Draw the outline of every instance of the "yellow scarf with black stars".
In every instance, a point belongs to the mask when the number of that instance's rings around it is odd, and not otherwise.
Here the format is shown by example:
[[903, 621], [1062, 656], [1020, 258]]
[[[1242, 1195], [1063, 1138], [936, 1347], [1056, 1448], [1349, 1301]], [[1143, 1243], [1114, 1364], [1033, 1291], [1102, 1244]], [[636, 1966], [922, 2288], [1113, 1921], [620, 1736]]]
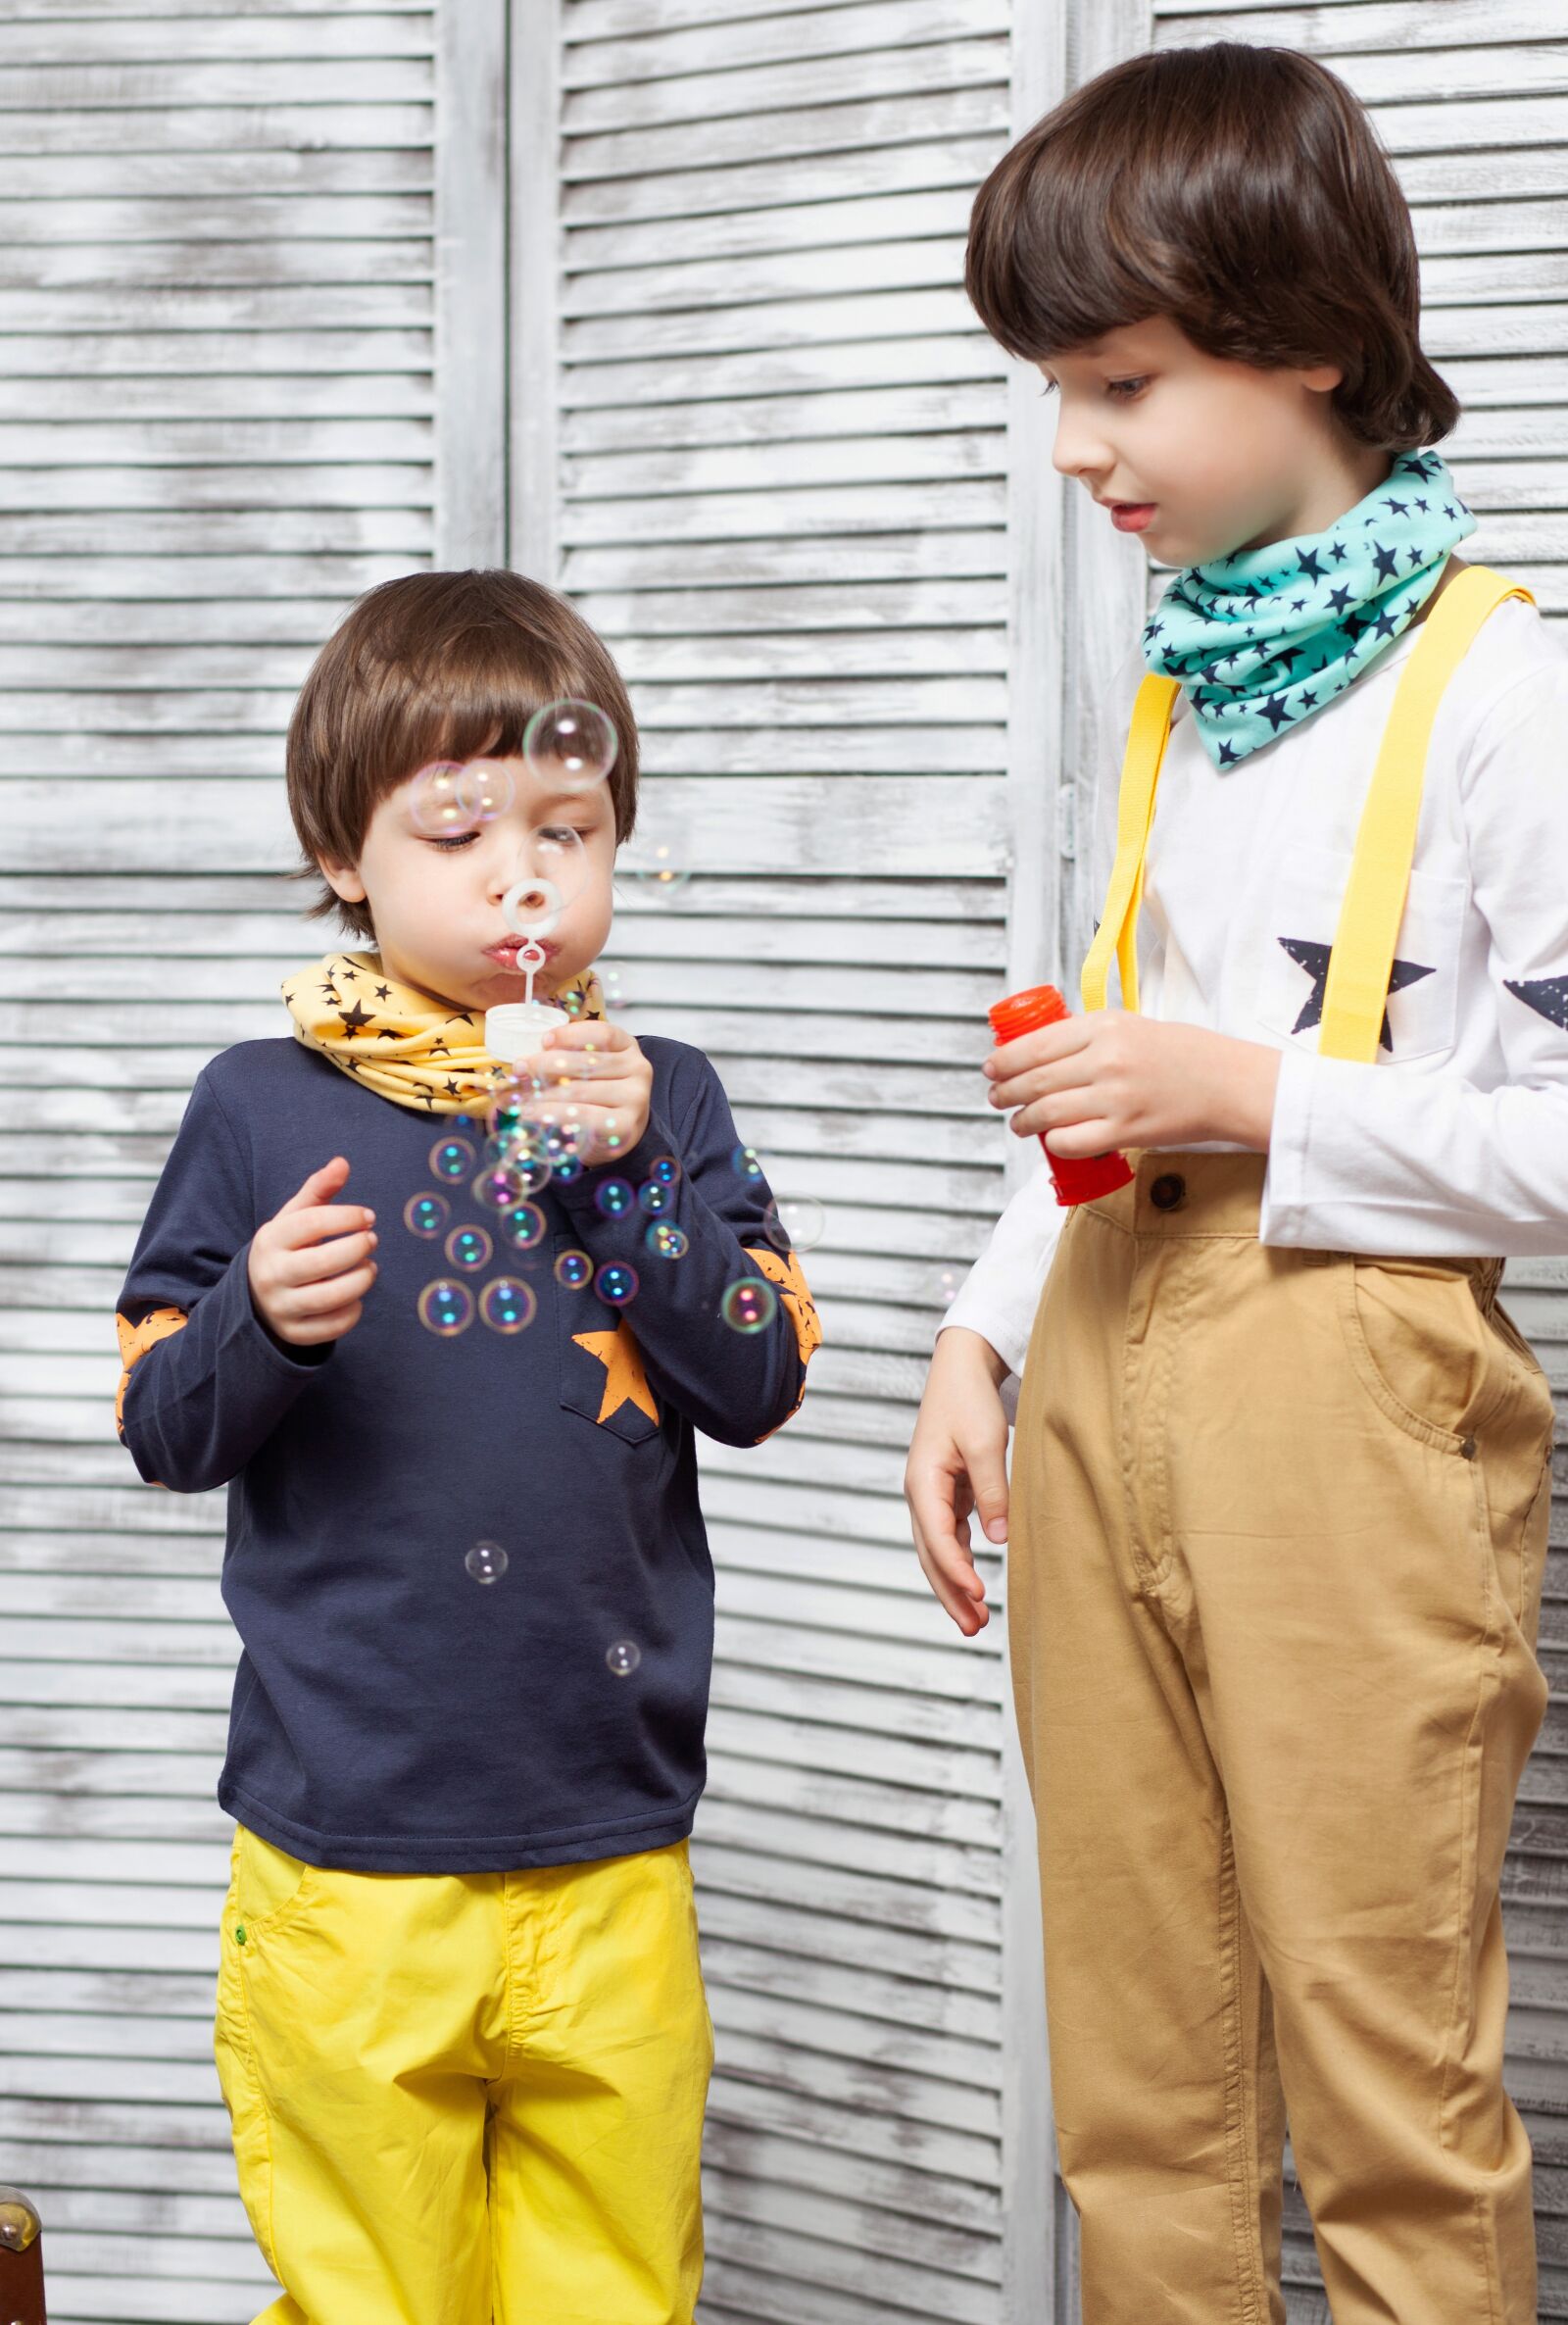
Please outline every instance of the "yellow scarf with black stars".
[[[381, 1096], [416, 1111], [441, 1115], [468, 1111], [484, 1101], [504, 1067], [483, 1046], [483, 1013], [451, 1010], [447, 1003], [386, 975], [376, 952], [333, 953], [285, 978], [280, 989], [294, 1022], [295, 1038]], [[550, 999], [573, 1017], [604, 1020], [607, 1013], [598, 977], [591, 968]]]

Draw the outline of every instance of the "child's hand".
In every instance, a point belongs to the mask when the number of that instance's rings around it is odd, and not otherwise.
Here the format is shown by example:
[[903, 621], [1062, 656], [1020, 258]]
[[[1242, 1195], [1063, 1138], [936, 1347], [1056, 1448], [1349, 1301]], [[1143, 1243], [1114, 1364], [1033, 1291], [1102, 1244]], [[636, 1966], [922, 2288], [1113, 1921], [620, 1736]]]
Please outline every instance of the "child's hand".
[[537, 1106], [529, 1110], [531, 1118], [550, 1123], [577, 1117], [585, 1127], [577, 1152], [588, 1166], [617, 1160], [643, 1137], [649, 1121], [654, 1068], [623, 1026], [601, 1020], [577, 1020], [546, 1032], [543, 1050], [527, 1063], [545, 1086]]
[[978, 1511], [987, 1539], [999, 1545], [1005, 1540], [1008, 1492], [1005, 1463], [1007, 1423], [998, 1388], [1006, 1371], [1003, 1360], [980, 1335], [956, 1325], [939, 1334], [906, 1462], [905, 1489], [916, 1550], [928, 1584], [964, 1636], [972, 1636], [990, 1620], [983, 1581], [976, 1570], [970, 1546], [969, 1512]]
[[1016, 1110], [1009, 1127], [1018, 1136], [1049, 1134], [1051, 1151], [1067, 1161], [1129, 1148], [1176, 1149], [1216, 1140], [1267, 1152], [1280, 1064], [1280, 1051], [1195, 1026], [1146, 1018], [1134, 1013], [1108, 1010], [1078, 1014], [1003, 1044], [984, 1062], [993, 1107]]
[[342, 1337], [359, 1321], [365, 1296], [378, 1271], [370, 1255], [378, 1239], [369, 1229], [375, 1213], [359, 1206], [334, 1205], [325, 1200], [342, 1187], [351, 1172], [348, 1161], [339, 1156], [310, 1175], [296, 1194], [254, 1234], [247, 1270], [254, 1306], [269, 1329], [281, 1341], [311, 1347]]

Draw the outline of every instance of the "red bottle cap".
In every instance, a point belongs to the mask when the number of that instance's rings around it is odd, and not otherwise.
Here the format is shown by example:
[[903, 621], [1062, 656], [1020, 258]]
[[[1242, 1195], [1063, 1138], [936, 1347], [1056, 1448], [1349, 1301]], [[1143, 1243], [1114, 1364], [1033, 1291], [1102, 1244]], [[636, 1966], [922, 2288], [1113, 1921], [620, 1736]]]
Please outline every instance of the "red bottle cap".
[[[1131, 1183], [1136, 1173], [1119, 1151], [1082, 1160], [1054, 1156], [1044, 1136], [1040, 1138], [1060, 1206], [1069, 1206], [1098, 1199]], [[1059, 990], [1050, 984], [1024, 989], [991, 1006], [987, 1014], [998, 1044], [1004, 1044], [1046, 1024], [1062, 1021], [1072, 1015]]]

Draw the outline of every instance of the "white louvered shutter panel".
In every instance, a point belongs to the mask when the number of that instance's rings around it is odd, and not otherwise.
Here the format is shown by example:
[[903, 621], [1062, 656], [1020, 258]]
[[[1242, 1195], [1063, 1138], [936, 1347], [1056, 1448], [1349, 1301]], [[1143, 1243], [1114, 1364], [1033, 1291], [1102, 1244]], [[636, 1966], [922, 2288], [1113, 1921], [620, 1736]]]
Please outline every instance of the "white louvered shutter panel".
[[1003, 1138], [979, 1099], [986, 1009], [1006, 974], [1006, 489], [1004, 367], [961, 296], [962, 244], [972, 190], [1007, 141], [1009, 56], [1007, 0], [884, 0], [795, 13], [751, 0], [564, 0], [560, 12], [560, 331], [555, 363], [528, 385], [552, 398], [558, 444], [522, 528], [560, 539], [558, 578], [612, 645], [630, 682], [645, 740], [644, 851], [663, 842], [694, 876], [668, 906], [628, 878], [612, 947], [627, 1024], [695, 1041], [712, 1057], [776, 1190], [826, 1206], [826, 1239], [806, 1261], [827, 1334], [801, 1416], [759, 1450], [705, 1449], [705, 1499], [719, 1578], [710, 1782], [694, 1844], [717, 2055], [707, 2160], [710, 2325], [1000, 2325], [1003, 2312], [1003, 1672], [995, 1633], [966, 1648], [928, 1596], [911, 1552], [899, 1483], [940, 1306], [999, 1210]]
[[[486, 276], [501, 201], [480, 78], [454, 88], [450, 165], [435, 145], [442, 25], [426, 3], [304, 0], [0, 0], [0, 979], [9, 1007], [0, 1163], [0, 2180], [28, 2188], [45, 2213], [50, 2319], [240, 2325], [269, 2296], [241, 2205], [211, 2056], [213, 1986], [229, 1826], [213, 1800], [237, 1648], [218, 1595], [223, 1501], [151, 1491], [115, 1441], [115, 1299], [152, 1185], [199, 1066], [232, 1040], [279, 1031], [278, 977], [319, 942], [274, 874], [293, 858], [282, 804], [282, 728], [316, 645], [365, 586], [430, 562], [439, 519], [458, 557], [485, 548], [480, 512], [499, 492], [499, 377], [471, 355], [465, 317], [503, 286]], [[463, 0], [476, 77], [501, 53], [490, 0]], [[444, 170], [467, 238], [438, 270], [434, 203]]]
[[[1298, 49], [1324, 62], [1368, 105], [1410, 202], [1422, 260], [1423, 345], [1466, 406], [1456, 432], [1442, 447], [1481, 523], [1462, 553], [1525, 581], [1549, 619], [1568, 618], [1568, 50], [1563, 0], [1321, 0], [1298, 6], [1191, 8], [1118, 0], [1114, 39], [1106, 42], [1096, 0], [1072, 0], [1097, 67], [1137, 50], [1232, 38]], [[1560, 2194], [1568, 2158], [1568, 2008], [1561, 1969], [1568, 1943], [1568, 1820], [1563, 1706], [1554, 1697], [1520, 1792], [1503, 1890], [1513, 1978], [1506, 2080], [1534, 2140], [1542, 2320], [1568, 2319], [1568, 2239]], [[1568, 1261], [1511, 1261], [1505, 1275], [1505, 1304], [1534, 1343], [1561, 1400], [1568, 1394]], [[1539, 1656], [1556, 1691], [1568, 1665], [1568, 1476], [1560, 1454]], [[1287, 2189], [1286, 2268], [1292, 2325], [1330, 2325], [1305, 2210], [1294, 2183]], [[1107, 573], [1121, 586], [1139, 562], [1086, 536], [1077, 567], [1102, 604]], [[1069, 942], [1082, 946], [1099, 900], [1076, 896]], [[1151, 606], [1166, 575], [1151, 575]]]

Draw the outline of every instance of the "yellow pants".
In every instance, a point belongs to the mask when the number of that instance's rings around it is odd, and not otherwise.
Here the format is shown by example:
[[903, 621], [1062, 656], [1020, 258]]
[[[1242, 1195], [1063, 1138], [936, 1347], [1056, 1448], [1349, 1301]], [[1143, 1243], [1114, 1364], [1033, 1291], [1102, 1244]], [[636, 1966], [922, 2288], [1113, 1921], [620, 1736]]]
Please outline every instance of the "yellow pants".
[[1336, 2325], [1535, 2325], [1536, 2276], [1529, 2140], [1501, 2082], [1507, 1975], [1498, 1888], [1515, 1795], [1548, 1694], [1534, 1653], [1546, 1544], [1553, 1407], [1543, 1371], [1494, 1298], [1500, 1262], [1409, 1261], [1265, 1249], [1256, 1241], [1263, 1156], [1138, 1156], [1135, 1183], [1070, 1216], [1042, 1299], [1016, 1420], [1008, 1623], [1017, 1710], [1039, 1816], [1052, 2079], [1061, 2169], [1081, 2219], [1084, 2325], [1281, 2325], [1281, 2176], [1286, 2118]]
[[703, 2271], [698, 2155], [711, 2053], [686, 1844], [623, 1857], [514, 1873], [462, 1876], [375, 1875], [311, 1868], [239, 1827], [223, 1916], [215, 2047], [245, 2203], [262, 2251], [283, 2290], [256, 2325], [690, 2325]]

